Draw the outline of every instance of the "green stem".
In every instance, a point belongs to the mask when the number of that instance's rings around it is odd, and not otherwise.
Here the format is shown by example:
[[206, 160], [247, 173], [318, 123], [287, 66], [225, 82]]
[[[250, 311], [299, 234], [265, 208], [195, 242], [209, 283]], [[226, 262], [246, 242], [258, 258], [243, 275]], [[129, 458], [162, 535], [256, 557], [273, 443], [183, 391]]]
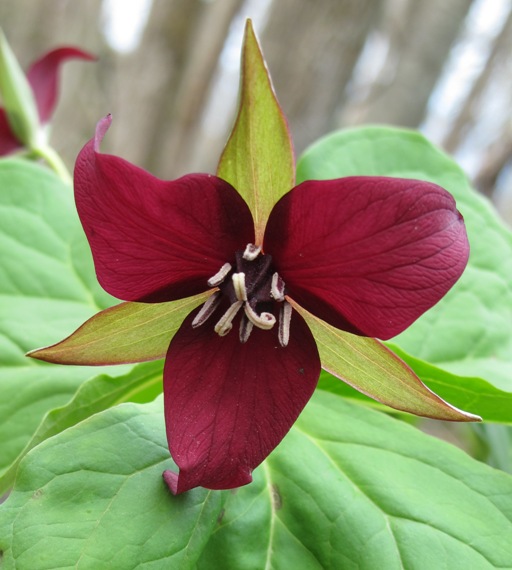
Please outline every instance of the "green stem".
[[40, 146], [33, 149], [33, 153], [37, 156], [43, 158], [59, 177], [63, 182], [69, 185], [72, 185], [72, 178], [67, 168], [58, 153], [50, 146]]

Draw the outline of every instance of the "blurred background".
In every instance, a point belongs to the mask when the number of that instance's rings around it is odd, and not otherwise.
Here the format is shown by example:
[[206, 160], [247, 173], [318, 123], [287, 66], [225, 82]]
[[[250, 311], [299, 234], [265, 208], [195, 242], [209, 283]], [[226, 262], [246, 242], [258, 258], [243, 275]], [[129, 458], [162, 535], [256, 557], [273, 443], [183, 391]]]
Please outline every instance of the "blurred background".
[[[45, 51], [61, 44], [74, 44], [98, 55], [98, 63], [72, 62], [65, 65], [60, 101], [54, 120], [52, 143], [71, 168], [77, 153], [92, 136], [97, 120], [111, 111], [115, 120], [102, 149], [120, 155], [163, 178], [173, 178], [191, 171], [213, 172], [235, 116], [238, 84], [240, 50], [245, 19], [251, 17], [261, 41], [279, 99], [288, 118], [298, 154], [319, 137], [336, 129], [366, 123], [383, 123], [418, 129], [456, 158], [470, 176], [476, 188], [492, 200], [507, 223], [512, 224], [512, 62], [512, 0], [43, 0], [0, 0], [0, 24], [24, 68]], [[499, 425], [461, 426], [423, 420], [421, 428], [460, 445], [493, 465], [512, 472], [512, 430]]]
[[279, 100], [289, 120], [297, 154], [317, 138], [339, 128], [366, 123], [384, 123], [419, 129], [458, 160], [479, 190], [494, 200], [503, 218], [512, 224], [512, 125], [510, 111], [512, 100], [512, 0], [297, 0], [44, 0], [1, 0], [0, 24], [24, 67], [47, 49], [70, 42], [99, 55], [98, 63], [68, 62], [63, 75], [62, 96], [54, 122], [53, 144], [71, 166], [80, 147], [91, 137], [97, 119], [112, 111], [115, 120], [104, 147], [167, 179], [192, 171], [213, 171], [233, 121], [236, 104], [240, 47], [245, 18], [252, 17], [270, 69]]

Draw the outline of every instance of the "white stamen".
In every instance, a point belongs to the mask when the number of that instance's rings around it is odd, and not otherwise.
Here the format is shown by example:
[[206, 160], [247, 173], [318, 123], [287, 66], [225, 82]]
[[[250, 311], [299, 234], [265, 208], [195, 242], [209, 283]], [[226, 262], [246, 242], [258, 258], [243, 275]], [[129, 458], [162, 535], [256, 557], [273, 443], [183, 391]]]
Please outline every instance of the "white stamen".
[[237, 301], [232, 304], [217, 323], [214, 328], [215, 332], [221, 336], [225, 336], [232, 328], [232, 321], [243, 304], [243, 301]]
[[284, 282], [280, 277], [277, 272], [273, 274], [271, 284], [271, 295], [275, 300], [280, 302], [284, 301], [284, 292], [285, 286]]
[[232, 276], [232, 280], [235, 293], [237, 300], [242, 301], [247, 301], [247, 292], [245, 284], [245, 273], [234, 273]]
[[210, 296], [192, 322], [192, 327], [195, 328], [203, 324], [213, 313], [219, 305], [221, 300], [221, 291], [217, 291], [212, 295]]
[[247, 318], [245, 314], [241, 317], [239, 333], [240, 342], [243, 343], [247, 342], [254, 326], [252, 322]]
[[282, 347], [286, 347], [288, 345], [290, 333], [290, 324], [292, 312], [293, 309], [291, 304], [285, 301], [281, 307], [279, 317], [278, 339]]
[[208, 279], [207, 283], [210, 287], [214, 287], [222, 283], [225, 278], [231, 270], [232, 268], [231, 264], [225, 263], [217, 273], [209, 279]]
[[263, 330], [270, 330], [276, 322], [276, 318], [272, 313], [264, 312], [259, 315], [253, 310], [249, 303], [245, 303], [244, 309], [247, 317], [255, 326]]
[[247, 245], [243, 254], [243, 258], [246, 260], [251, 261], [255, 259], [259, 255], [261, 251], [261, 247], [256, 246], [253, 244], [247, 244]]

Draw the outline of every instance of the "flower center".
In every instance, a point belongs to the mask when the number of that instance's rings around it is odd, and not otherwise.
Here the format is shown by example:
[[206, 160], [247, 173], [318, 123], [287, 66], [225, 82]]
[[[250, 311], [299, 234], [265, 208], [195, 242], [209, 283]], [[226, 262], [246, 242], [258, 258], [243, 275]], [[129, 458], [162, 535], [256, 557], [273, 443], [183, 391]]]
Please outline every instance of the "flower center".
[[[291, 305], [285, 300], [285, 285], [279, 274], [272, 269], [272, 256], [261, 254], [261, 248], [249, 243], [244, 251], [236, 251], [235, 256], [235, 268], [229, 263], [225, 263], [216, 274], [208, 280], [208, 286], [213, 287], [219, 287], [217, 291], [208, 299], [194, 319], [191, 325], [195, 328], [204, 324], [220, 305], [222, 301], [228, 299], [229, 307], [215, 325], [214, 330], [221, 336], [225, 336], [233, 328], [233, 320], [243, 307], [243, 312], [241, 316], [239, 332], [240, 342], [244, 343], [249, 339], [253, 326], [268, 331], [278, 322], [278, 336], [281, 346], [287, 346], [289, 339], [290, 324], [292, 309]], [[277, 320], [274, 313], [279, 303]]]

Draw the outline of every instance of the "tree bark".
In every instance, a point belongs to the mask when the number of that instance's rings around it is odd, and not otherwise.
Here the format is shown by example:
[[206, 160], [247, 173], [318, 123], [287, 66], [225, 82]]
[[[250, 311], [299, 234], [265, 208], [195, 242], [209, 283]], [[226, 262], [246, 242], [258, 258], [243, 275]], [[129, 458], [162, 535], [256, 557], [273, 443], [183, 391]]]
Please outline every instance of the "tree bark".
[[134, 52], [127, 54], [119, 54], [109, 51], [103, 54], [101, 69], [101, 87], [108, 105], [102, 114], [112, 111], [114, 122], [105, 149], [113, 148], [116, 153], [160, 176], [169, 175], [156, 168], [156, 159], [173, 119], [173, 107], [186, 63], [195, 24], [204, 8], [202, 0], [155, 0], [140, 44]]
[[509, 57], [510, 49], [510, 45], [512, 41], [512, 10], [511, 10], [500, 32], [495, 40], [486, 63], [473, 85], [469, 93], [464, 102], [464, 104], [455, 118], [449, 132], [443, 142], [443, 146], [448, 152], [453, 153], [458, 147], [464, 137], [478, 119], [478, 108], [491, 79], [495, 72], [500, 72], [497, 68], [501, 62]]
[[336, 112], [370, 30], [378, 14], [381, 0], [275, 0], [272, 4], [267, 26], [262, 34], [262, 43], [279, 100], [289, 121], [296, 149], [299, 153], [308, 144], [334, 128]]
[[180, 73], [180, 77], [173, 96], [168, 98], [165, 110], [168, 121], [157, 130], [146, 161], [154, 172], [166, 172], [168, 176], [176, 177], [189, 171], [195, 163], [196, 143], [200, 133], [200, 123], [220, 54], [224, 45], [232, 19], [242, 4], [242, 0], [216, 0], [206, 5], [197, 18], [186, 43], [188, 47]]
[[371, 86], [368, 97], [360, 104], [351, 109], [353, 118], [347, 117], [345, 122], [387, 123], [410, 127], [418, 127], [425, 114], [429, 98], [473, 0], [453, 0], [449, 2], [442, 0], [387, 0], [386, 12], [381, 25], [382, 36], [388, 39], [388, 54], [377, 81]]

